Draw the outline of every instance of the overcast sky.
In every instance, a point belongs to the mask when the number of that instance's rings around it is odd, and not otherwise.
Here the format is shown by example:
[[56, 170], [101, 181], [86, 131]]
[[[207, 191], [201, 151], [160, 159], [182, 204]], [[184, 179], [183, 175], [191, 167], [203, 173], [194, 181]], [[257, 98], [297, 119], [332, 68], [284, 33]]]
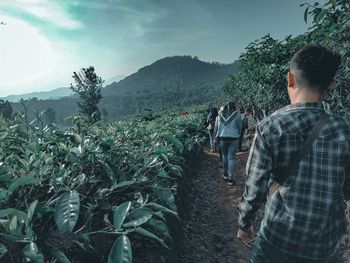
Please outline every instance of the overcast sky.
[[149, 64], [165, 56], [182, 55], [198, 56], [202, 60], [229, 63], [237, 59], [249, 43], [269, 33], [274, 37], [281, 39], [290, 34], [297, 35], [306, 31], [308, 26], [303, 21], [304, 8], [298, 6], [308, 0], [0, 0], [0, 20], [7, 24], [0, 26], [0, 96], [52, 89], [69, 86], [72, 81], [72, 72], [91, 65], [95, 66], [98, 75], [107, 80], [115, 76], [131, 74], [141, 67]]

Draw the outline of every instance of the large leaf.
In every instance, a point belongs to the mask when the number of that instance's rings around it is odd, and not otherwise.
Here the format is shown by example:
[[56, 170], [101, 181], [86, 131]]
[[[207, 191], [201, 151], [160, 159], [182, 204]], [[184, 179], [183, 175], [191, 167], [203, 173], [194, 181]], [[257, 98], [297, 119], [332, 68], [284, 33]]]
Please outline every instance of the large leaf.
[[71, 233], [78, 219], [79, 213], [80, 201], [78, 192], [74, 191], [71, 191], [63, 193], [56, 203], [55, 212], [55, 221], [59, 232], [67, 232]]
[[183, 152], [184, 148], [183, 144], [171, 133], [169, 132], [165, 132], [167, 133], [163, 133], [165, 134], [163, 135], [167, 142], [168, 142], [174, 145], [179, 151], [181, 153]]
[[124, 227], [136, 227], [141, 225], [147, 222], [152, 217], [154, 213], [151, 209], [143, 207], [136, 210], [129, 214], [126, 219], [127, 223], [123, 223]]
[[27, 214], [19, 210], [12, 208], [6, 208], [8, 209], [4, 209], [0, 210], [0, 218], [4, 218], [5, 217], [9, 218], [9, 219], [15, 216], [16, 216], [18, 221], [22, 222], [26, 222], [27, 220]]
[[16, 191], [19, 187], [27, 185], [33, 185], [37, 184], [42, 180], [33, 177], [31, 176], [23, 176], [19, 178], [9, 185], [11, 186], [8, 187], [8, 191], [12, 192]]
[[124, 202], [124, 203], [117, 207], [114, 214], [114, 226], [117, 228], [115, 229], [120, 229], [124, 221], [129, 210], [131, 206], [131, 202]]
[[151, 232], [141, 227], [137, 227], [139, 228], [136, 228], [134, 232], [135, 232], [146, 237], [148, 237], [154, 239], [164, 246], [165, 248], [169, 249], [169, 248], [164, 242], [164, 241], [157, 236]]
[[24, 256], [29, 259], [34, 263], [44, 263], [44, 258], [42, 254], [38, 253], [38, 249], [35, 243], [33, 242], [31, 242], [31, 243], [24, 247], [22, 251]]
[[57, 258], [58, 262], [63, 263], [71, 263], [71, 262], [68, 258], [63, 252], [59, 251], [52, 251], [52, 254]]
[[29, 207], [27, 214], [28, 218], [28, 222], [30, 222], [31, 221], [34, 214], [34, 212], [36, 208], [38, 201], [37, 199], [36, 201], [32, 202]]
[[98, 162], [100, 162], [103, 167], [103, 168], [113, 184], [116, 184], [117, 183], [117, 179], [113, 170], [108, 163], [105, 162], [101, 160]]
[[130, 242], [127, 236], [123, 235], [122, 235], [115, 241], [110, 251], [110, 253], [108, 259], [108, 263], [131, 263], [132, 261], [132, 251], [131, 247]]
[[156, 218], [151, 218], [147, 223], [147, 225], [151, 227], [153, 229], [158, 233], [169, 238], [171, 238], [169, 231], [167, 226], [163, 221], [155, 219]]
[[161, 211], [166, 213], [171, 214], [177, 217], [178, 217], [178, 216], [177, 212], [170, 209], [166, 207], [156, 203], [149, 203], [147, 204], [146, 205], [146, 206], [151, 208], [156, 211]]
[[176, 211], [177, 209], [175, 202], [174, 195], [171, 191], [170, 189], [164, 188], [155, 188], [154, 191], [160, 198], [162, 200], [173, 210]]

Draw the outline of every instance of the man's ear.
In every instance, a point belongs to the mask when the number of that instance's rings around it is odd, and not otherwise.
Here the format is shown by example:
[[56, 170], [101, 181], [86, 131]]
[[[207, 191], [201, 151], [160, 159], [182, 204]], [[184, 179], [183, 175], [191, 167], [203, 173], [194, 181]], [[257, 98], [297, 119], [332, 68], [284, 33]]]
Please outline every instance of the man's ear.
[[289, 71], [287, 75], [288, 87], [289, 88], [295, 88], [295, 82], [296, 82], [295, 78], [295, 74], [290, 71]]

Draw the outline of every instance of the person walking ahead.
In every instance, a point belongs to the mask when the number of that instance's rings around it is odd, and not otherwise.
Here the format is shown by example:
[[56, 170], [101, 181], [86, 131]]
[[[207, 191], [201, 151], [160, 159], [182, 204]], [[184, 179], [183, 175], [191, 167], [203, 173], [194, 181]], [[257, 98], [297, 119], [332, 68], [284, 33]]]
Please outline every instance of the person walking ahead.
[[222, 153], [222, 158], [224, 174], [224, 179], [228, 179], [228, 184], [233, 186], [234, 182], [234, 175], [235, 163], [236, 151], [239, 146], [239, 140], [242, 127], [242, 119], [240, 113], [236, 111], [235, 103], [230, 102], [224, 106], [224, 111], [219, 113], [218, 120], [218, 126], [216, 134], [216, 140], [218, 140], [220, 144], [220, 148]]
[[292, 57], [288, 77], [288, 94], [292, 104], [277, 111], [259, 123], [247, 164], [247, 178], [245, 190], [241, 201], [238, 207], [239, 215], [239, 230], [236, 236], [244, 241], [248, 241], [253, 235], [251, 226], [254, 215], [259, 208], [267, 199], [264, 216], [255, 242], [253, 246], [250, 262], [258, 263], [263, 262], [273, 263], [278, 262], [334, 262], [335, 249], [337, 242], [346, 230], [345, 206], [344, 197], [349, 198], [350, 154], [350, 123], [348, 119], [331, 115], [325, 123], [318, 131], [318, 135], [290, 175], [271, 196], [267, 197], [269, 186], [286, 172], [285, 168], [291, 163], [304, 143], [310, 132], [321, 117], [325, 115], [321, 101], [329, 90], [335, 88], [335, 82], [334, 77], [340, 64], [340, 56], [327, 48], [316, 45], [309, 45], [301, 49]]

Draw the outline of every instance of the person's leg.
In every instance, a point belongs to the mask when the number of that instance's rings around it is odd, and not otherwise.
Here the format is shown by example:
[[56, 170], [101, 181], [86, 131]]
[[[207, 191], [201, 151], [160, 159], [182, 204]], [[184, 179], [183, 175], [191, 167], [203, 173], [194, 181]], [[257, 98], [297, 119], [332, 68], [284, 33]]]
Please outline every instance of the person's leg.
[[228, 165], [229, 179], [233, 180], [234, 176], [235, 165], [236, 153], [237, 149], [239, 145], [239, 141], [238, 140], [234, 140], [229, 142], [228, 153]]
[[239, 144], [238, 149], [240, 151], [242, 151], [242, 145], [244, 134], [244, 128], [242, 128], [239, 140]]
[[228, 175], [228, 145], [225, 141], [221, 140], [220, 141], [220, 147], [222, 155], [222, 161], [224, 173], [224, 177], [227, 177]]
[[211, 150], [213, 150], [213, 139], [212, 134], [210, 130], [208, 130], [209, 140], [210, 151]]

